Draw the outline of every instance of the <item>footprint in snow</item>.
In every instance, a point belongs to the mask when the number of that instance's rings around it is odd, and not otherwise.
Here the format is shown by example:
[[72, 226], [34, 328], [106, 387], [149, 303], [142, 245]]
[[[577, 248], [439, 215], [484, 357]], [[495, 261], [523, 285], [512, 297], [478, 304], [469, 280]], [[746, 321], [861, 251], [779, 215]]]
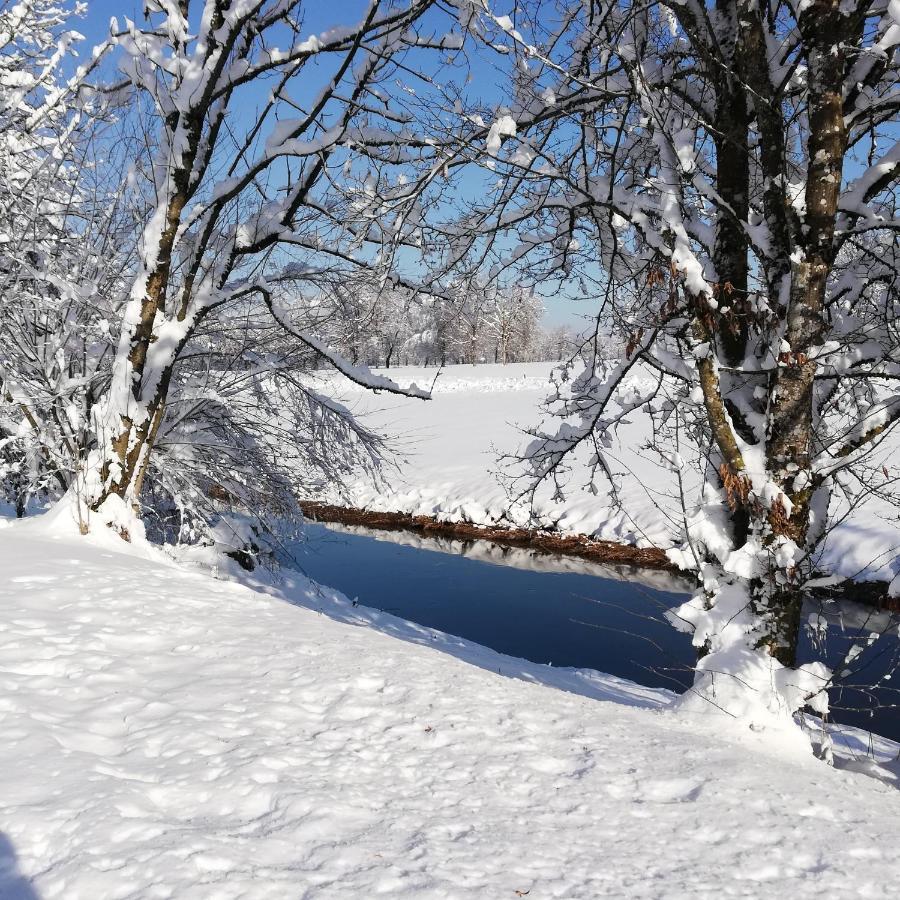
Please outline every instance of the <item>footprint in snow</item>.
[[650, 802], [663, 803], [672, 803], [693, 802], [697, 800], [703, 788], [703, 782], [685, 778], [652, 780], [641, 784], [644, 799]]

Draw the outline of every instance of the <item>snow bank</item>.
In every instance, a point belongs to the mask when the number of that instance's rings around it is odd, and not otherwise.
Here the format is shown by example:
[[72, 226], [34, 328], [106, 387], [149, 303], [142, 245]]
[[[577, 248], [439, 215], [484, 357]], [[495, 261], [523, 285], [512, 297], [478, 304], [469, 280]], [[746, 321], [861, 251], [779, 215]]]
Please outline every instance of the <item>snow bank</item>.
[[780, 751], [762, 735], [712, 734], [698, 723], [663, 710], [672, 696], [603, 675], [534, 666], [352, 604], [307, 582], [283, 585], [293, 604], [177, 567], [152, 551], [43, 528], [40, 519], [0, 531], [0, 724], [0, 896], [22, 898], [213, 897], [217, 898], [506, 897], [628, 897], [891, 896], [896, 886], [895, 842], [900, 793], [881, 782]]
[[[496, 477], [502, 456], [516, 454], [527, 442], [523, 429], [536, 426], [541, 421], [540, 404], [549, 391], [552, 363], [450, 366], [443, 369], [435, 383], [435, 368], [398, 367], [388, 370], [398, 384], [434, 385], [431, 402], [369, 394], [336, 375], [322, 375], [327, 387], [374, 426], [389, 435], [402, 460], [398, 472], [387, 472], [387, 484], [377, 487], [363, 479], [327, 490], [313, 499], [370, 509], [432, 516], [444, 521], [494, 524], [508, 515], [518, 523], [522, 514], [510, 511], [510, 499]], [[612, 451], [624, 510], [615, 508], [608, 490], [595, 495], [581, 488], [586, 477], [586, 456], [577, 457], [564, 501], [555, 500], [549, 488], [538, 492], [536, 507], [539, 523], [567, 534], [580, 534], [642, 546], [671, 547], [683, 520], [674, 472], [653, 453], [639, 450], [650, 437], [645, 418], [636, 413], [632, 424], [624, 426]], [[900, 575], [900, 522], [897, 511], [881, 500], [874, 499], [848, 515], [827, 541], [820, 565], [841, 577], [890, 580]], [[896, 435], [879, 452], [875, 465], [894, 465]], [[696, 486], [699, 473], [686, 466], [680, 471], [689, 490]]]

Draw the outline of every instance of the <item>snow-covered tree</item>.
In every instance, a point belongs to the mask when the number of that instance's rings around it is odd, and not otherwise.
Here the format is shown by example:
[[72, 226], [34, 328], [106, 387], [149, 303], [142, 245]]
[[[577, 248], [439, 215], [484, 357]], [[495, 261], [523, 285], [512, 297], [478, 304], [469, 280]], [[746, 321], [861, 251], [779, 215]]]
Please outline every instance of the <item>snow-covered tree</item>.
[[[108, 312], [104, 312], [107, 279], [114, 278], [121, 248], [114, 233], [120, 209], [109, 203], [97, 176], [107, 167], [97, 157], [99, 137], [95, 128], [104, 105], [85, 91], [86, 80], [107, 49], [102, 45], [81, 64], [75, 56], [80, 36], [71, 25], [84, 6], [69, 7], [47, 0], [25, 0], [16, 3], [0, 2], [0, 478], [4, 492], [22, 515], [31, 496], [64, 492], [71, 483], [85, 439], [90, 406], [98, 388], [96, 364], [100, 345], [108, 344]], [[84, 235], [90, 230], [94, 242], [87, 246]]]
[[538, 335], [538, 325], [543, 309], [533, 291], [516, 287], [510, 288], [494, 288], [488, 293], [486, 306], [484, 310], [486, 342], [492, 346], [493, 361], [502, 363], [531, 359], [536, 350]]
[[359, 21], [312, 32], [305, 27], [306, 14], [319, 5], [295, 0], [212, 0], [204, 4], [158, 0], [145, 5], [146, 22], [112, 27], [136, 104], [146, 103], [154, 126], [134, 173], [148, 203], [141, 217], [137, 265], [123, 304], [109, 386], [93, 410], [97, 447], [86, 464], [82, 494], [88, 508], [98, 509], [111, 495], [136, 504], [155, 447], [165, 427], [171, 392], [185, 373], [179, 364], [207, 323], [252, 301], [289, 334], [297, 346], [315, 351], [350, 377], [377, 389], [398, 390], [391, 382], [348, 364], [308, 330], [307, 307], [292, 309], [290, 285], [311, 295], [365, 269], [384, 279], [392, 274], [396, 252], [410, 233], [406, 217], [416, 218], [414, 179], [402, 176], [405, 169], [434, 168], [435, 150], [403, 111], [404, 54], [415, 53], [420, 68], [430, 52], [451, 52], [459, 38], [431, 34], [420, 21], [432, 0], [369, 3]]
[[318, 354], [296, 341], [266, 310], [248, 298], [204, 320], [175, 369], [168, 393], [167, 407], [140, 487], [141, 507], [155, 537], [175, 543], [210, 539], [240, 552], [245, 560], [248, 547], [260, 540], [248, 540], [246, 526], [237, 527], [233, 512], [254, 520], [256, 534], [270, 533], [299, 519], [298, 497], [340, 483], [345, 476], [365, 472], [377, 481], [386, 452], [382, 440], [357, 421], [350, 411], [316, 390], [308, 376]]
[[575, 354], [579, 343], [576, 333], [569, 327], [561, 325], [552, 328], [542, 334], [539, 341], [538, 359], [561, 362], [571, 359]]
[[556, 354], [540, 324], [543, 307], [532, 291], [516, 288], [499, 288], [476, 283], [470, 286], [453, 285], [445, 291], [421, 292], [378, 283], [366, 272], [357, 278], [336, 283], [304, 304], [322, 322], [320, 330], [332, 346], [352, 362], [389, 368], [392, 364], [443, 365], [454, 363], [530, 361], [541, 359], [544, 352]]
[[[723, 0], [713, 5], [687, 0], [641, 4], [592, 0], [582, 3], [518, 2], [513, 16], [474, 11], [467, 25], [510, 76], [500, 102], [474, 109], [449, 96], [462, 115], [459, 165], [480, 156], [491, 172], [491, 191], [454, 223], [437, 229], [449, 248], [442, 258], [453, 269], [477, 263], [597, 299], [601, 310], [597, 336], [616, 328], [623, 354], [611, 365], [596, 348], [582, 373], [563, 383], [553, 409], [567, 421], [536, 436], [529, 449], [530, 482], [557, 478], [578, 446], [593, 447], [594, 476], [606, 471], [608, 437], [618, 421], [640, 409], [654, 419], [657, 438], [690, 435], [706, 462], [701, 494], [687, 498], [683, 549], [672, 556], [699, 575], [700, 590], [679, 612], [702, 653], [695, 686], [683, 703], [711, 703], [758, 722], [785, 722], [805, 703], [823, 710], [830, 674], [822, 664], [796, 665], [803, 599], [840, 493], [858, 497], [868, 455], [900, 418], [898, 314], [900, 145], [898, 141], [900, 9], [894, 0]], [[675, 446], [659, 447], [673, 467], [685, 465]], [[634, 387], [638, 369], [654, 374], [646, 389]]]

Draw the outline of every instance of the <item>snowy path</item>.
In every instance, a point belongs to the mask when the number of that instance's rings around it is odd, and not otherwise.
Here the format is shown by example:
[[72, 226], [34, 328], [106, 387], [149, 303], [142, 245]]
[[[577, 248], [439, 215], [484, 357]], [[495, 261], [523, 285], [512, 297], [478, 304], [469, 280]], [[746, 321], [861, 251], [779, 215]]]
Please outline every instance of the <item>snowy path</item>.
[[606, 702], [498, 675], [491, 668], [566, 684], [579, 676], [523, 664], [346, 604], [308, 588], [302, 602], [328, 615], [166, 564], [108, 537], [103, 545], [76, 537], [47, 537], [37, 524], [0, 530], [0, 833], [0, 898], [359, 898], [380, 896], [430, 898], [560, 898], [885, 897], [893, 895], [900, 873], [895, 854], [900, 793], [872, 779], [726, 736], [721, 738], [655, 708], [663, 695], [600, 676], [582, 687], [620, 700]]

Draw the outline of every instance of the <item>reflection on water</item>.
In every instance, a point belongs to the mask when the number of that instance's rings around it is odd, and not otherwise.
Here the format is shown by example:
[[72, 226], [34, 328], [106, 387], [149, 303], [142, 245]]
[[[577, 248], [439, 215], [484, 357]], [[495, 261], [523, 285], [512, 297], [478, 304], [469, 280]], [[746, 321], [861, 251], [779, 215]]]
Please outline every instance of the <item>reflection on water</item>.
[[297, 562], [312, 579], [337, 588], [358, 602], [476, 642], [506, 654], [543, 664], [595, 669], [652, 686], [680, 690], [690, 684], [693, 653], [689, 637], [674, 630], [662, 617], [663, 611], [681, 602], [686, 588], [669, 574], [630, 567], [611, 567], [576, 558], [548, 556], [528, 549], [503, 547], [484, 541], [437, 540], [406, 532], [376, 531], [355, 527], [309, 523], [305, 527], [306, 541], [293, 547]]
[[[562, 667], [591, 668], [651, 686], [682, 690], [691, 684], [694, 653], [689, 636], [678, 632], [663, 619], [663, 612], [683, 601], [692, 583], [668, 573], [625, 566], [605, 565], [572, 557], [548, 555], [531, 549], [503, 547], [486, 541], [472, 541], [330, 524], [306, 523], [304, 540], [290, 547], [298, 565], [314, 580], [333, 586], [358, 602], [478, 643], [511, 656]], [[850, 687], [832, 691], [836, 719], [900, 740], [900, 712], [889, 676], [900, 657], [896, 618], [848, 603], [827, 612], [826, 661], [836, 666], [860, 634], [889, 634], [855, 659]], [[803, 636], [800, 653], [804, 659], [813, 654], [808, 633]], [[851, 683], [878, 685], [874, 691], [862, 691]]]
[[439, 535], [422, 535], [411, 531], [378, 529], [337, 523], [319, 524], [308, 523], [306, 528], [313, 527], [340, 534], [351, 534], [418, 549], [452, 554], [476, 561], [545, 573], [586, 575], [619, 581], [627, 581], [665, 592], [688, 593], [691, 589], [691, 581], [669, 572], [621, 564], [605, 564], [574, 556], [552, 554], [534, 549], [499, 545], [487, 540], [460, 539]]

